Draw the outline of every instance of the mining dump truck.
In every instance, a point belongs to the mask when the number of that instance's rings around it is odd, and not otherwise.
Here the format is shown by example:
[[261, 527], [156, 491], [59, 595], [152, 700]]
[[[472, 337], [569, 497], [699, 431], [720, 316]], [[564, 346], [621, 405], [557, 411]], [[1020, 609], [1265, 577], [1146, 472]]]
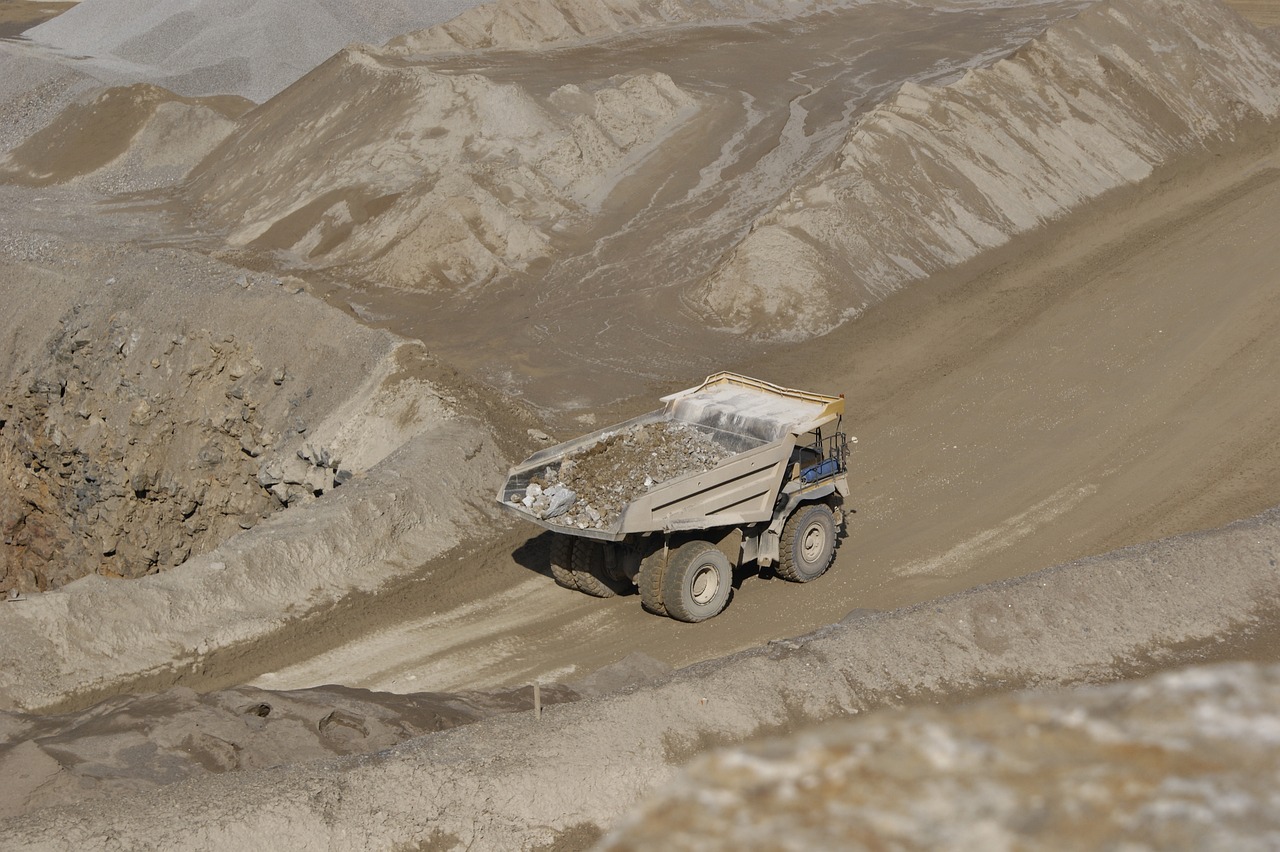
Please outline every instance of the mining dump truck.
[[552, 532], [549, 570], [560, 585], [604, 598], [638, 589], [645, 610], [686, 622], [700, 622], [718, 615], [729, 602], [735, 569], [753, 564], [800, 584], [819, 578], [831, 565], [844, 523], [843, 501], [848, 492], [846, 469], [851, 439], [840, 429], [845, 399], [796, 390], [722, 371], [695, 387], [662, 398], [663, 408], [541, 451], [511, 469], [496, 498], [505, 509]]

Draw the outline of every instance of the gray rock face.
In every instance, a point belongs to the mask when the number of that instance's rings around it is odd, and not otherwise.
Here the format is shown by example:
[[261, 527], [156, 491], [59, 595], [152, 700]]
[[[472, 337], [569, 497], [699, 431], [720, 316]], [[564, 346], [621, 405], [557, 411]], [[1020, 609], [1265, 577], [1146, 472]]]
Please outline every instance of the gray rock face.
[[1, 588], [49, 589], [90, 573], [132, 578], [174, 566], [282, 507], [316, 497], [334, 488], [337, 461], [328, 450], [308, 445], [282, 461], [259, 461], [289, 427], [279, 413], [292, 411], [288, 397], [306, 390], [273, 382], [273, 370], [258, 360], [250, 343], [201, 328], [189, 333], [150, 328], [124, 312], [106, 316], [76, 311], [66, 316], [47, 344], [47, 354], [0, 392], [0, 477], [12, 486], [0, 490]]
[[859, 722], [838, 723], [792, 737], [716, 752], [698, 760], [604, 841], [603, 849], [1014, 849], [1018, 848], [1269, 849], [1280, 843], [1280, 665], [1242, 665], [1185, 669], [1144, 681], [1095, 688], [1004, 696], [948, 710], [928, 709], [878, 713]]
[[264, 397], [281, 395], [249, 347], [231, 337], [216, 339], [205, 329], [188, 335], [146, 330], [125, 314], [90, 319], [72, 313], [53, 336], [40, 369], [13, 379], [0, 395], [0, 476], [13, 487], [0, 490], [0, 515], [5, 569], [2, 585], [46, 590], [91, 572], [131, 578], [177, 564], [230, 534], [243, 518], [262, 518], [280, 505], [258, 482], [255, 455], [275, 440], [258, 408]]
[[[399, 374], [417, 368], [423, 348], [357, 325], [273, 275], [251, 272], [167, 247], [132, 253], [61, 237], [53, 227], [75, 229], [63, 222], [43, 222], [47, 258], [14, 257], [0, 240], [0, 286], [6, 307], [0, 325], [0, 590], [48, 591], [87, 575], [135, 578], [184, 563], [286, 507], [312, 501], [374, 465], [414, 435], [450, 418], [449, 403], [423, 379]], [[32, 224], [12, 213], [0, 228], [24, 241]], [[147, 229], [142, 216], [125, 227]]]

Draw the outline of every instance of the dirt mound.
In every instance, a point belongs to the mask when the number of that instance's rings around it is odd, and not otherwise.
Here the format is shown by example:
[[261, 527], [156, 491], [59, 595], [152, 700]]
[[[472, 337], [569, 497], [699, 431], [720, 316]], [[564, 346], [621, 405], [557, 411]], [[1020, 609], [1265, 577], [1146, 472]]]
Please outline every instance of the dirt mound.
[[236, 127], [234, 121], [252, 104], [238, 97], [184, 98], [147, 83], [103, 90], [68, 108], [46, 127], [35, 133], [0, 160], [0, 180], [33, 186], [44, 186], [98, 173], [111, 172], [117, 190], [151, 189], [180, 179]]
[[1259, 118], [1269, 121], [1280, 115], [1280, 45], [1219, 4], [1191, 1], [1115, 0], [1092, 6], [991, 67], [971, 71], [955, 83], [935, 89], [905, 83], [896, 96], [861, 119], [828, 166], [799, 183], [773, 211], [759, 219], [725, 265], [693, 294], [723, 326], [764, 339], [801, 339], [822, 334], [907, 283], [966, 260], [1043, 224], [1115, 187], [1142, 181], [1156, 166], [1234, 134], [1237, 127]]
[[[46, 127], [66, 109], [101, 88], [101, 84], [87, 74], [55, 58], [38, 55], [22, 44], [0, 40], [0, 149], [0, 153], [6, 153], [34, 133]], [[26, 6], [30, 0], [17, 0]]]
[[[388, 694], [336, 686], [293, 691], [268, 691], [245, 686], [202, 694], [183, 687], [156, 694], [119, 696], [78, 713], [44, 716], [0, 712], [0, 769], [7, 781], [0, 799], [0, 819], [42, 808], [153, 790], [181, 781], [215, 774], [313, 761], [340, 755], [367, 754], [389, 748], [411, 738], [464, 725], [498, 714], [533, 710], [533, 687], [491, 692]], [[552, 685], [540, 690], [539, 703], [548, 706], [578, 699], [578, 694], [566, 687]]]
[[[765, 24], [716, 22], [646, 28], [564, 49], [418, 55], [388, 48], [347, 50], [262, 107], [198, 169], [188, 198], [256, 262], [304, 270], [332, 269], [335, 285], [361, 288], [355, 301], [402, 333], [429, 340], [432, 351], [504, 389], [531, 394], [539, 405], [593, 405], [604, 383], [580, 380], [584, 368], [603, 375], [707, 374], [744, 351], [741, 337], [712, 334], [681, 300], [762, 215], [841, 145], [857, 115], [907, 80], [936, 80], [999, 58], [1081, 4], [1077, 2], [989, 6], [950, 16], [913, 4], [877, 1], [803, 15], [809, 6], [786, 6]], [[552, 387], [562, 398], [551, 398], [536, 385]]]
[[105, 81], [151, 82], [187, 96], [234, 94], [259, 102], [268, 99], [351, 42], [382, 42], [395, 35], [446, 20], [475, 3], [464, 0], [425, 3], [408, 0], [321, 0], [307, 4], [304, 13], [290, 0], [232, 0], [195, 4], [179, 0], [85, 0], [62, 15], [24, 33], [33, 41], [78, 58]]
[[194, 173], [189, 196], [206, 210], [212, 223], [229, 228], [231, 244], [283, 251], [322, 267], [366, 261], [365, 274], [389, 285], [408, 288], [462, 290], [509, 272], [523, 271], [550, 254], [554, 228], [581, 207], [593, 208], [634, 162], [695, 112], [694, 100], [662, 73], [625, 77], [590, 86], [565, 85], [540, 99], [514, 84], [500, 84], [477, 74], [444, 74], [388, 61], [371, 50], [350, 47], [260, 110]]

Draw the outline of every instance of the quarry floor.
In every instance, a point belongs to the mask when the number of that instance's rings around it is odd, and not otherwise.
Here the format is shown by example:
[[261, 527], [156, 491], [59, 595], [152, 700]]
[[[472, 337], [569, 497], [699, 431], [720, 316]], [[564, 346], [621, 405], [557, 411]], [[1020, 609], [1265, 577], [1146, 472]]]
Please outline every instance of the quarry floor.
[[[1175, 534], [1218, 526], [1280, 504], [1280, 392], [1272, 368], [1280, 359], [1280, 251], [1273, 230], [1280, 213], [1280, 153], [1274, 135], [1265, 131], [1234, 151], [1169, 168], [1138, 190], [1122, 192], [956, 272], [895, 296], [858, 321], [820, 340], [792, 348], [773, 348], [732, 368], [800, 387], [848, 392], [848, 431], [859, 438], [851, 463], [851, 521], [831, 572], [803, 587], [774, 578], [743, 577], [726, 612], [704, 625], [686, 625], [646, 614], [635, 596], [600, 601], [557, 587], [546, 573], [547, 536], [532, 527], [512, 526], [472, 549], [427, 566], [395, 594], [351, 603], [327, 622], [323, 633], [280, 643], [256, 657], [263, 670], [221, 674], [272, 688], [296, 688], [330, 682], [396, 692], [473, 688], [572, 679], [638, 650], [678, 667], [817, 628], [858, 609], [891, 610], [1079, 558]], [[609, 412], [618, 419], [653, 407], [645, 396]], [[568, 416], [559, 437], [570, 438], [576, 425]]]
[[[240, 684], [279, 690], [333, 684], [399, 693], [480, 689], [573, 681], [638, 651], [679, 668], [821, 629], [853, 613], [899, 610], [1078, 559], [1186, 532], [1213, 529], [1280, 505], [1280, 385], [1274, 377], [1280, 346], [1280, 130], [1261, 127], [1237, 143], [1162, 169], [1137, 188], [1117, 192], [965, 266], [914, 285], [824, 338], [797, 345], [744, 345], [721, 363], [721, 343], [689, 334], [690, 317], [681, 317], [680, 355], [646, 363], [643, 341], [661, 325], [629, 328], [631, 370], [614, 348], [607, 359], [593, 360], [591, 345], [613, 317], [628, 316], [651, 302], [644, 292], [601, 305], [595, 325], [561, 329], [528, 372], [537, 391], [527, 396], [557, 440], [650, 410], [660, 394], [696, 382], [701, 375], [678, 375], [677, 364], [711, 365], [848, 398], [847, 432], [859, 438], [850, 465], [849, 527], [829, 575], [805, 586], [744, 574], [725, 613], [705, 624], [687, 625], [645, 613], [635, 595], [600, 601], [556, 586], [547, 569], [548, 534], [511, 520], [374, 594], [356, 594], [299, 629], [277, 633], [180, 682], [200, 690]], [[522, 436], [529, 421], [526, 410], [503, 417], [503, 397], [486, 387], [491, 352], [520, 364], [522, 355], [505, 350], [548, 339], [527, 329], [512, 334], [526, 304], [471, 311], [469, 324], [446, 342], [439, 338], [458, 317], [423, 319], [422, 301], [313, 283], [314, 291], [355, 317], [423, 340], [429, 350], [460, 355], [456, 363], [499, 434]], [[32, 229], [60, 230], [122, 246], [153, 244], [161, 210], [126, 204], [103, 216], [72, 195], [7, 188], [3, 197]], [[1135, 674], [1196, 659], [1275, 659], [1280, 647], [1272, 625], [1134, 663]], [[1020, 609], [1032, 588], [1001, 587], [999, 604]], [[909, 623], [926, 646], [936, 625], [920, 617]], [[672, 295], [662, 309], [682, 310]]]

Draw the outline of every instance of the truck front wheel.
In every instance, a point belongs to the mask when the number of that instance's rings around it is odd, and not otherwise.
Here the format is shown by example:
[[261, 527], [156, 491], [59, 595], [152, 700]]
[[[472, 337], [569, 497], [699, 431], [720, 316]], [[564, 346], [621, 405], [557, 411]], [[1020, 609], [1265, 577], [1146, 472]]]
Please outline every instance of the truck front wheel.
[[726, 606], [732, 589], [733, 570], [728, 558], [713, 545], [704, 541], [690, 541], [681, 546], [671, 555], [663, 580], [663, 603], [668, 615], [680, 621], [695, 623], [717, 616]]
[[836, 545], [836, 526], [831, 509], [823, 503], [804, 504], [794, 512], [784, 525], [780, 545], [780, 557], [776, 570], [779, 575], [790, 581], [804, 583], [816, 579], [826, 572], [833, 559]]

